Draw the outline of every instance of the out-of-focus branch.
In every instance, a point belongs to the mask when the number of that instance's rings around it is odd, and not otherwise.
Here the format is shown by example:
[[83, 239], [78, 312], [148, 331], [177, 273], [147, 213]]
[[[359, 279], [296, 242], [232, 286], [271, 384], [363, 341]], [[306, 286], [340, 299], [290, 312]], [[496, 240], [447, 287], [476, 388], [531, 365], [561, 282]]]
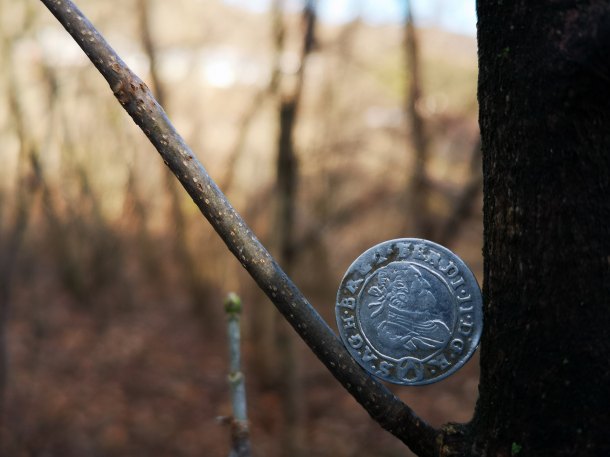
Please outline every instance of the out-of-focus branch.
[[238, 131], [236, 139], [228, 155], [225, 175], [220, 181], [221, 188], [228, 194], [232, 187], [236, 173], [237, 164], [242, 154], [244, 149], [249, 128], [256, 115], [263, 105], [266, 97], [273, 95], [277, 92], [281, 77], [281, 57], [284, 46], [285, 38], [285, 31], [282, 14], [283, 4], [283, 0], [273, 0], [271, 7], [272, 39], [273, 51], [270, 77], [268, 85], [257, 93], [252, 100], [250, 105], [245, 111], [238, 125]]
[[315, 28], [317, 20], [316, 11], [316, 0], [306, 0], [302, 14], [303, 39], [301, 49], [300, 63], [297, 72], [297, 80], [296, 87], [292, 96], [293, 99], [300, 101], [303, 87], [306, 64], [308, 55], [313, 51], [315, 44]]
[[109, 84], [117, 99], [145, 134], [230, 250], [317, 356], [337, 379], [377, 422], [408, 445], [418, 456], [431, 457], [437, 453], [437, 436], [439, 432], [424, 422], [384, 386], [363, 370], [349, 354], [341, 342], [286, 274], [282, 270], [233, 208], [171, 123], [147, 87], [125, 64], [77, 7], [70, 0], [41, 0], [76, 41]]
[[0, 437], [4, 432], [4, 426], [6, 418], [4, 413], [9, 374], [9, 366], [7, 342], [7, 324], [12, 293], [13, 282], [18, 256], [23, 243], [30, 218], [34, 197], [40, 185], [31, 169], [38, 153], [34, 142], [28, 133], [22, 101], [19, 97], [19, 90], [12, 63], [14, 62], [12, 44], [8, 37], [2, 36], [0, 40], [0, 54], [8, 64], [6, 77], [7, 81], [6, 93], [12, 124], [20, 143], [17, 165], [17, 186], [14, 205], [14, 217], [5, 239], [0, 239]]
[[277, 167], [277, 182], [278, 206], [276, 218], [276, 228], [280, 259], [283, 265], [290, 266], [294, 259], [294, 253], [292, 237], [298, 176], [298, 159], [295, 152], [294, 143], [294, 131], [296, 126], [298, 111], [301, 102], [307, 58], [313, 49], [314, 45], [316, 17], [315, 2], [311, 0], [306, 0], [302, 15], [303, 37], [299, 66], [296, 76], [296, 83], [292, 92], [280, 100], [279, 113], [279, 128]]
[[409, 82], [408, 90], [405, 101], [405, 111], [410, 123], [410, 137], [414, 155], [413, 166], [409, 176], [410, 180], [407, 191], [408, 209], [407, 213], [411, 226], [409, 227], [417, 237], [430, 238], [432, 231], [428, 203], [430, 188], [426, 172], [426, 165], [429, 155], [428, 140], [425, 123], [420, 111], [422, 85], [421, 83], [419, 49], [411, 5], [411, 0], [406, 0], [406, 7], [404, 29], [405, 61], [407, 69], [407, 78]]
[[[295, 133], [303, 91], [306, 67], [309, 55], [314, 47], [316, 15], [314, 0], [306, 0], [302, 14], [302, 39], [300, 59], [293, 91], [283, 94], [279, 101], [279, 131], [277, 149], [276, 174], [276, 190], [275, 239], [277, 243], [277, 253], [280, 262], [289, 275], [293, 272], [297, 254], [294, 248], [294, 231], [299, 173], [299, 163], [295, 143]], [[278, 354], [281, 366], [280, 389], [283, 395], [285, 430], [283, 437], [282, 452], [283, 456], [299, 457], [307, 454], [307, 443], [304, 436], [304, 426], [305, 408], [302, 383], [299, 373], [299, 360], [295, 336], [284, 326], [279, 326], [277, 340]]]
[[297, 240], [293, 243], [293, 249], [298, 252], [309, 249], [318, 242], [332, 229], [340, 228], [347, 225], [375, 206], [377, 206], [379, 201], [389, 202], [395, 196], [394, 192], [385, 188], [369, 190], [364, 197], [355, 199], [327, 216], [325, 221], [306, 230], [304, 234]]
[[[213, 330], [207, 325], [211, 322], [207, 317], [205, 308], [202, 304], [204, 300], [204, 296], [208, 290], [206, 282], [199, 272], [195, 256], [188, 248], [187, 219], [183, 210], [179, 186], [169, 170], [163, 170], [163, 174], [170, 200], [170, 209], [169, 216], [174, 224], [175, 231], [174, 236], [174, 252], [181, 265], [186, 284], [190, 294], [194, 313], [198, 316], [202, 323], [207, 326], [205, 330]], [[167, 108], [167, 102], [166, 91], [159, 73], [159, 61], [157, 49], [154, 42], [151, 24], [151, 15], [150, 0], [138, 0], [138, 10], [140, 30], [142, 44], [149, 61], [149, 72], [152, 85], [152, 92], [159, 104]]]
[[[253, 354], [256, 360], [256, 364], [260, 369], [259, 378], [263, 386], [279, 391], [278, 387], [284, 378], [279, 365], [282, 360], [282, 356], [279, 351], [286, 346], [277, 341], [278, 332], [277, 323], [279, 317], [271, 307], [264, 307], [260, 312], [255, 314], [252, 321], [253, 327], [259, 341]], [[271, 64], [271, 74], [269, 86], [276, 96], [282, 79], [281, 62], [284, 47], [286, 33], [283, 14], [285, 0], [272, 0], [270, 15], [273, 54]], [[243, 150], [243, 145], [237, 143], [232, 155], [229, 159], [227, 173], [223, 184], [231, 184], [236, 171], [237, 161]], [[274, 238], [279, 239], [278, 245], [282, 245], [281, 235], [282, 231], [277, 229], [277, 209], [279, 205], [276, 198], [276, 220], [274, 226], [276, 232]], [[238, 133], [237, 141], [245, 141], [245, 129]], [[280, 262], [289, 273], [289, 267], [284, 260], [280, 258]], [[283, 404], [289, 401], [289, 397], [284, 396]], [[278, 194], [278, 187], [276, 183], [274, 196]], [[224, 188], [226, 193], [231, 187]], [[277, 97], [273, 97], [273, 101], [277, 101]], [[288, 421], [283, 421], [288, 425]]]
[[483, 184], [483, 178], [481, 162], [481, 140], [480, 137], [476, 140], [471, 153], [470, 166], [470, 176], [458, 196], [453, 199], [450, 212], [444, 221], [438, 233], [437, 240], [440, 244], [450, 246], [459, 232], [460, 224], [463, 221], [470, 215], [473, 203], [479, 194]]
[[152, 87], [151, 88], [157, 100], [162, 106], [166, 106], [165, 93], [159, 76], [157, 55], [154, 44], [150, 28], [150, 21], [149, 0], [138, 0], [137, 6], [138, 18], [140, 26], [141, 39], [144, 50], [149, 60], [149, 73]]
[[219, 181], [221, 186], [228, 195], [231, 191], [236, 173], [236, 168], [245, 146], [249, 128], [256, 115], [262, 106], [265, 98], [274, 91], [269, 86], [256, 93], [238, 123], [237, 132], [237, 136], [229, 153], [226, 166], [226, 170], [223, 178]]

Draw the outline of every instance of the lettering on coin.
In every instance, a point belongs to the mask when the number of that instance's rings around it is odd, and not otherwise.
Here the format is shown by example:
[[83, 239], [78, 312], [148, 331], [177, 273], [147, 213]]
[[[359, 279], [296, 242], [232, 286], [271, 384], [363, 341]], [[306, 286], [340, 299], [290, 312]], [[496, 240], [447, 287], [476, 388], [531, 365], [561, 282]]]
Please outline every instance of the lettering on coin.
[[399, 239], [384, 242], [366, 251], [350, 266], [339, 288], [336, 305], [337, 322], [342, 340], [351, 354], [364, 369], [386, 381], [406, 385], [428, 384], [445, 378], [461, 367], [474, 354], [482, 329], [482, 301], [479, 287], [474, 276], [462, 260], [449, 250], [430, 241], [418, 239]]

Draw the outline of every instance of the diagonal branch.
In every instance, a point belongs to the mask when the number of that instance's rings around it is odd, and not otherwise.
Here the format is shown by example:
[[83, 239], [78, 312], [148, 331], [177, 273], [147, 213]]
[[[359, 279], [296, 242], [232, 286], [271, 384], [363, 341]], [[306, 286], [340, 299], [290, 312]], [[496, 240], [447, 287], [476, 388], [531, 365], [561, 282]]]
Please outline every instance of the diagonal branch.
[[287, 320], [334, 376], [380, 425], [400, 439], [420, 456], [431, 457], [437, 453], [437, 431], [417, 417], [413, 411], [359, 366], [327, 324], [283, 271], [233, 208], [171, 123], [145, 84], [131, 71], [77, 7], [70, 0], [41, 0], [76, 41], [109, 84], [116, 98], [146, 135], [196, 204], [231, 251]]

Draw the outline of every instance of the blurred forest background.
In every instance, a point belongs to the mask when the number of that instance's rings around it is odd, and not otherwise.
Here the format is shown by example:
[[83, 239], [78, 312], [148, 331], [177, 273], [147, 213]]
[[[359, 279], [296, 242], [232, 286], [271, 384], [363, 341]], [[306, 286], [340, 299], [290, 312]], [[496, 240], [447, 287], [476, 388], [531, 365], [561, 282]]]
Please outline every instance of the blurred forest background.
[[[229, 291], [238, 292], [244, 300], [243, 343], [252, 445], [255, 456], [408, 456], [407, 448], [373, 422], [284, 324], [275, 310], [226, 249], [77, 46], [39, 1], [0, 1], [0, 453], [6, 456], [226, 456], [229, 449], [229, 429], [217, 418], [231, 415], [227, 377], [228, 363], [223, 300]], [[384, 24], [370, 24], [361, 16], [337, 25], [317, 20], [315, 4], [273, 1], [267, 11], [255, 12], [218, 0], [79, 0], [79, 6], [138, 75], [145, 80], [222, 190], [333, 328], [335, 291], [345, 270], [361, 252], [386, 238], [425, 237], [450, 247], [482, 278], [481, 178], [476, 96], [476, 39], [432, 27], [418, 27], [416, 11]], [[390, 387], [432, 425], [470, 419], [477, 396], [478, 363], [474, 359], [452, 378], [427, 387]]]

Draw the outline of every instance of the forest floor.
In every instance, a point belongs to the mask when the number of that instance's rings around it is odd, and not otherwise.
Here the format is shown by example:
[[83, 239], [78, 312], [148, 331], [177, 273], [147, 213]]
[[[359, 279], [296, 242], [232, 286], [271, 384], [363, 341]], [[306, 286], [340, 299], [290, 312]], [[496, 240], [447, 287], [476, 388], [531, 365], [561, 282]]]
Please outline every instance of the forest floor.
[[[228, 366], [224, 318], [221, 311], [222, 296], [211, 294], [208, 306], [213, 309], [203, 319], [194, 317], [193, 311], [178, 284], [161, 287], [152, 284], [137, 288], [116, 282], [84, 300], [76, 300], [56, 284], [51, 266], [41, 261], [22, 270], [15, 290], [8, 337], [9, 365], [5, 428], [2, 438], [2, 455], [21, 456], [168, 456], [227, 456], [230, 431], [217, 418], [230, 416], [227, 376]], [[302, 376], [307, 456], [405, 456], [404, 445], [379, 427], [326, 370], [301, 342], [297, 351]], [[252, 445], [256, 456], [280, 456], [281, 437], [284, 432], [280, 394], [276, 390], [263, 388], [260, 381], [260, 368], [253, 361], [254, 342], [247, 324], [256, 307], [272, 305], [248, 284], [245, 293], [244, 339], [243, 344]], [[471, 417], [477, 396], [478, 360], [476, 356], [454, 376], [435, 384], [421, 387], [389, 386], [423, 418], [434, 426], [447, 422], [465, 422]], [[479, 225], [475, 223], [463, 231], [461, 252], [476, 273], [480, 273], [480, 254], [476, 248], [480, 234]], [[313, 303], [325, 303], [321, 313], [328, 322], [333, 322], [333, 302], [314, 296]], [[124, 298], [126, 293], [132, 297], [129, 303]]]

